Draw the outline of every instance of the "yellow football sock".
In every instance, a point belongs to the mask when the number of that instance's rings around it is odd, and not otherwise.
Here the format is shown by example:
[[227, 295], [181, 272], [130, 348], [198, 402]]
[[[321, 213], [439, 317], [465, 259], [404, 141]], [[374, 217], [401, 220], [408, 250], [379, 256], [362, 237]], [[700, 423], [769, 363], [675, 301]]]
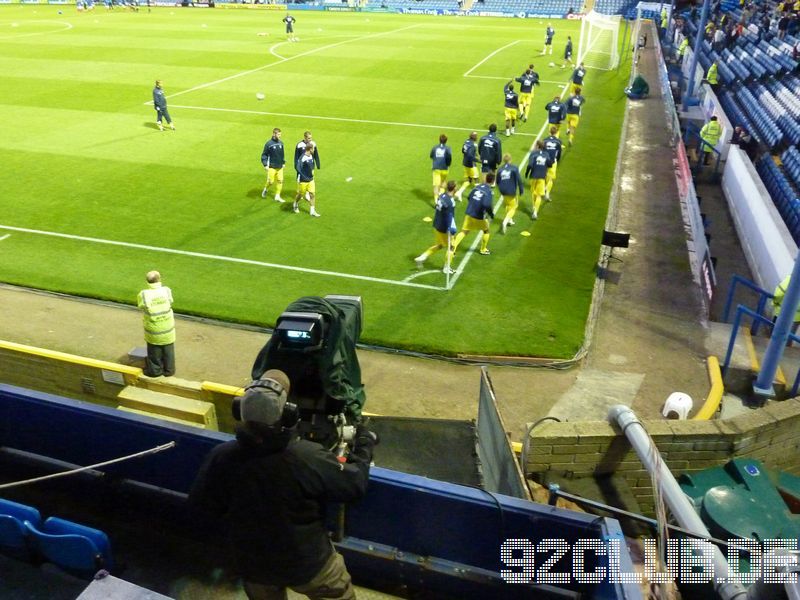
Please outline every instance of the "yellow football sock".
[[516, 203], [507, 208], [504, 220], [509, 221], [513, 220], [513, 218], [516, 212], [517, 208], [517, 204]]
[[458, 246], [461, 242], [462, 241], [466, 234], [464, 231], [460, 231], [452, 242], [453, 254], [454, 254], [457, 249]]
[[553, 181], [552, 179], [546, 182], [545, 190], [545, 194], [549, 197], [551, 190], [553, 186]]
[[490, 236], [490, 233], [486, 232], [482, 234], [481, 245], [481, 250], [482, 252], [487, 250]]
[[538, 213], [538, 211], [541, 205], [542, 201], [542, 196], [537, 195], [534, 200], [534, 204], [533, 209], [534, 207], [534, 212]]

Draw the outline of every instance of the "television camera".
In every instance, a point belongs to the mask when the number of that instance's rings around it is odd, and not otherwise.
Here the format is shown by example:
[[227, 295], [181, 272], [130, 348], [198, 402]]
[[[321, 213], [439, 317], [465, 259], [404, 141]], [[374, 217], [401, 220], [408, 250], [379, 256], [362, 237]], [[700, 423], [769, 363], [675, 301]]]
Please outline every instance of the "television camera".
[[363, 313], [361, 298], [356, 296], [328, 295], [323, 298], [310, 296], [293, 301], [278, 318], [272, 335], [255, 359], [251, 374], [253, 380], [258, 380], [268, 369], [278, 369], [286, 373], [292, 383], [288, 401], [297, 405], [299, 412], [298, 433], [305, 438], [317, 442], [343, 456], [347, 443], [353, 440], [356, 425], [362, 421], [361, 411], [366, 400], [356, 350], [362, 327]]

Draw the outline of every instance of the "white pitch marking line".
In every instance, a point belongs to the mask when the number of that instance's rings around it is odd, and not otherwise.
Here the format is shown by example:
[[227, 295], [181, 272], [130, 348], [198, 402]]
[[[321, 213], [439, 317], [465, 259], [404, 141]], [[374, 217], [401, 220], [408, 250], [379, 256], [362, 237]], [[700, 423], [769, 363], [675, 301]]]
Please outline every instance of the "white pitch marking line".
[[[285, 40], [275, 43], [270, 49], [270, 53], [283, 61], [287, 60], [287, 57], [277, 54], [274, 50], [280, 46], [285, 44], [290, 43], [289, 40]], [[304, 37], [305, 41], [323, 38], [327, 38], [356, 37], [352, 35], [343, 34], [339, 35], [334, 35], [312, 36]]]
[[[221, 112], [227, 112], [268, 116], [277, 116], [290, 118], [311, 119], [353, 123], [374, 124], [384, 126], [394, 126], [464, 131], [474, 131], [476, 128], [454, 127], [450, 126], [400, 122], [390, 122], [377, 120], [361, 119], [315, 115], [309, 115], [240, 109], [218, 108], [214, 107], [200, 106], [178, 105], [171, 105], [172, 108]], [[526, 137], [532, 137], [534, 134], [526, 133], [518, 133], [517, 136]]]
[[[497, 80], [501, 80], [505, 81], [514, 80], [514, 77], [489, 76], [479, 75], [466, 75], [463, 77], [472, 78], [476, 78]], [[563, 82], [559, 81], [547, 80], [540, 80], [540, 83], [553, 84], [557, 84], [561, 85]]]
[[274, 44], [270, 49], [270, 53], [285, 62], [286, 58], [285, 56], [280, 55], [275, 52], [275, 49], [284, 44], [288, 43], [288, 41], [284, 41]]
[[[208, 87], [234, 79], [264, 70], [268, 68], [318, 52], [352, 42], [396, 33], [420, 26], [422, 24], [416, 24], [389, 31], [370, 34], [330, 44], [306, 51], [299, 54], [270, 63], [266, 65], [245, 71], [223, 78], [196, 86], [167, 96], [169, 98], [173, 98], [194, 91]], [[152, 102], [148, 102], [144, 104], [152, 104]]]
[[292, 271], [379, 283], [402, 286], [443, 291], [447, 289], [443, 287], [367, 276], [278, 264], [240, 258], [223, 256], [197, 252], [180, 250], [134, 243], [111, 240], [25, 228], [4, 225], [0, 225], [0, 229], [79, 241], [131, 248], [164, 253], [257, 266]]
[[436, 273], [441, 273], [441, 270], [436, 269], [434, 270], [427, 270], [418, 272], [408, 276], [402, 281], [408, 282], [418, 277], [429, 274]]
[[489, 54], [470, 69], [464, 73], [463, 77], [468, 77], [470, 73], [476, 69], [480, 66], [485, 62], [495, 55], [509, 47], [515, 45], [522, 40], [516, 40], [494, 51]]
[[[460, 277], [472, 257], [475, 253], [475, 249], [479, 243], [482, 236], [476, 236], [471, 245], [469, 250], [462, 259], [451, 278], [448, 289], [452, 288]], [[529, 151], [525, 156], [518, 167], [524, 178], [524, 168], [530, 153], [535, 146], [536, 141], [540, 138], [549, 124], [547, 118], [539, 131]], [[502, 200], [502, 196], [495, 205], [494, 209], [495, 215], [499, 211]], [[560, 97], [562, 100], [569, 86], [568, 84], [562, 91]]]
[[9, 238], [11, 234], [7, 234], [1, 237], [0, 236], [0, 241], [4, 241], [5, 239]]
[[[61, 29], [50, 31], [45, 31], [14, 35], [0, 36], [0, 40], [11, 40], [24, 37], [57, 33], [74, 28], [72, 24], [68, 22], [48, 20], [35, 21], [40, 24], [44, 22], [51, 23], [55, 23], [66, 26]], [[33, 22], [32, 20], [27, 22]]]

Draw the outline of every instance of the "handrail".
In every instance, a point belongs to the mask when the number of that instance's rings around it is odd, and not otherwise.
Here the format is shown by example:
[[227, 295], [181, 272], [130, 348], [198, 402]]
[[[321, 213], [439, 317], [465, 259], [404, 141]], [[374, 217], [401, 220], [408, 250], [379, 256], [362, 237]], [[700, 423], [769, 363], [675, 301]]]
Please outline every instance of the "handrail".
[[[722, 374], [725, 375], [730, 364], [735, 343], [741, 323], [742, 315], [747, 315], [771, 328], [776, 324], [773, 321], [740, 304], [737, 307], [736, 315], [732, 327], [731, 335], [728, 346], [724, 363], [722, 367]], [[793, 385], [790, 391], [790, 396], [796, 396], [800, 387], [800, 368], [799, 366]], [[800, 336], [793, 333], [789, 332], [787, 340], [793, 342], [800, 343]]]
[[[724, 386], [718, 358], [715, 356], [709, 356], [707, 360], [707, 368], [711, 387], [704, 403], [692, 420], [708, 420], [712, 418], [719, 409], [724, 391]], [[800, 384], [800, 369], [798, 372], [798, 384]]]
[[[737, 284], [741, 284], [760, 295], [756, 310], [758, 314], [763, 315], [767, 299], [772, 299], [775, 295], [760, 287], [750, 280], [738, 275], [733, 275], [729, 289], [723, 313], [723, 322], [729, 322], [730, 315], [730, 311]], [[751, 335], [757, 335], [759, 323], [755, 321], [751, 327]]]
[[727, 348], [725, 360], [723, 364], [722, 371], [723, 375], [725, 375], [730, 364], [735, 343], [741, 323], [741, 319], [743, 314], [750, 316], [754, 319], [763, 322], [769, 326], [773, 325], [772, 321], [750, 309], [740, 304], [737, 307], [736, 314], [732, 326], [731, 336]]

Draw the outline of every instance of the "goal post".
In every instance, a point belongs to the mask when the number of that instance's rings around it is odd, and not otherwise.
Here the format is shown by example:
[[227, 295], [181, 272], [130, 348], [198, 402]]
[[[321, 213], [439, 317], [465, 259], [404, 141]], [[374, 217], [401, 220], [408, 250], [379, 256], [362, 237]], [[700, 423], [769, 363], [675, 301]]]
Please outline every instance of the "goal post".
[[621, 15], [605, 15], [592, 10], [583, 17], [581, 24], [580, 39], [578, 49], [578, 62], [583, 62], [586, 67], [607, 70], [611, 70], [617, 67], [619, 63], [619, 34], [621, 19]]

